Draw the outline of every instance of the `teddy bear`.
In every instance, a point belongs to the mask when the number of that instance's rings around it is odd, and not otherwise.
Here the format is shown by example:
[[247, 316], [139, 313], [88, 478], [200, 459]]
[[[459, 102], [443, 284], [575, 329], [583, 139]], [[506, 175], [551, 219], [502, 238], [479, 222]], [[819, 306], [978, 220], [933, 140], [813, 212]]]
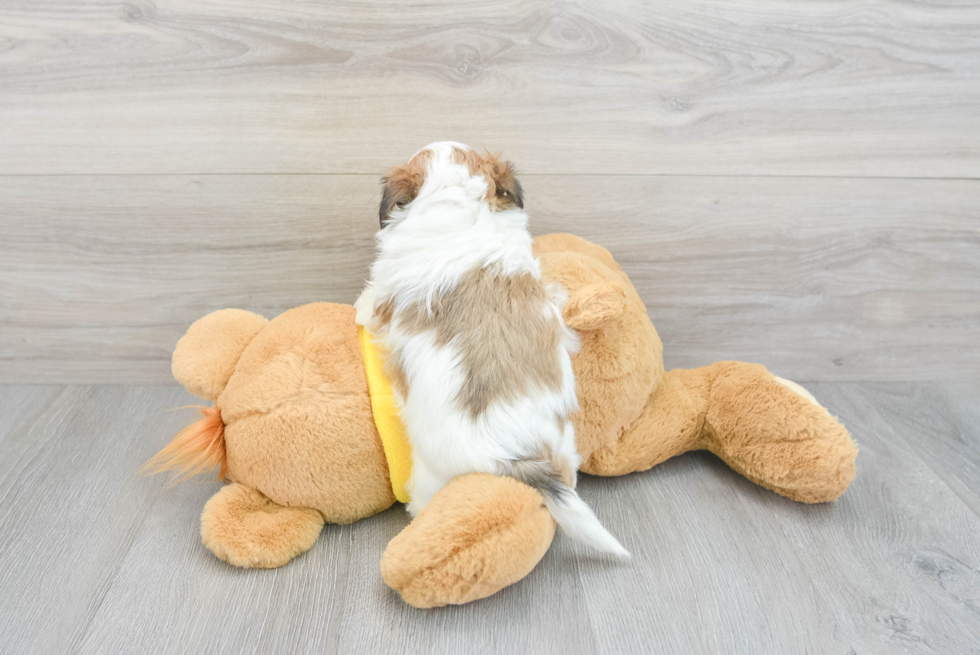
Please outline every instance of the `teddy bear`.
[[[178, 470], [183, 477], [216, 469], [226, 484], [205, 504], [201, 519], [202, 543], [218, 557], [240, 567], [279, 567], [312, 547], [325, 523], [349, 523], [375, 514], [406, 498], [405, 484], [411, 471], [411, 448], [397, 417], [397, 404], [382, 371], [383, 356], [356, 322], [354, 306], [323, 302], [294, 308], [271, 320], [245, 310], [217, 310], [194, 323], [175, 346], [172, 373], [191, 393], [214, 402], [201, 419], [184, 430], [147, 465], [149, 471]], [[573, 419], [582, 472], [598, 476], [617, 476], [646, 470], [669, 458], [694, 450], [709, 450], [750, 481], [800, 503], [836, 501], [854, 478], [857, 450], [847, 430], [801, 386], [774, 375], [761, 365], [729, 361], [689, 370], [664, 371], [661, 341], [635, 288], [607, 249], [570, 234], [549, 234], [533, 241], [544, 281], [557, 283], [568, 293], [562, 317], [582, 343], [573, 360], [580, 410]], [[380, 564], [382, 579], [408, 603], [421, 609], [482, 599], [525, 577], [542, 558], [555, 536], [556, 525], [537, 490], [511, 478], [476, 472], [455, 478], [387, 545]]]

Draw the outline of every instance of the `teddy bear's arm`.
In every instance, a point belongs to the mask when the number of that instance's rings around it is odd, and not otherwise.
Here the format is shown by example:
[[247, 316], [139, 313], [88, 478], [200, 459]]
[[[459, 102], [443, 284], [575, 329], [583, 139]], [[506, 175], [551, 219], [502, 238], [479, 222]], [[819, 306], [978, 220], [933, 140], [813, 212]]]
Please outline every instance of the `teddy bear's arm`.
[[562, 317], [567, 326], [580, 331], [595, 331], [622, 315], [626, 308], [626, 293], [618, 274], [599, 261], [573, 252], [545, 252], [539, 258], [543, 278], [551, 285], [557, 284], [566, 294], [562, 310]]
[[247, 346], [258, 333], [269, 323], [268, 319], [248, 311], [237, 309], [225, 309], [210, 313], [193, 323], [178, 343], [172, 356], [172, 370], [174, 377], [192, 393], [205, 399], [214, 400], [220, 395], [235, 369], [236, 364]]
[[562, 311], [563, 321], [570, 327], [581, 332], [589, 332], [598, 330], [616, 318], [623, 314], [626, 308], [625, 293], [622, 287], [614, 282], [605, 281], [585, 285], [571, 291]]

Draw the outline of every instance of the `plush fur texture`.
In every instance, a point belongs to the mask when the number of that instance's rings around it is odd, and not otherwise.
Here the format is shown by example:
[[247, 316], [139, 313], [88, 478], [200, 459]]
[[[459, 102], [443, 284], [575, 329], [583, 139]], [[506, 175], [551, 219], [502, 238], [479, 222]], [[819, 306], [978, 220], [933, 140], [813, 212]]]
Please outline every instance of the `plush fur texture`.
[[238, 359], [249, 343], [269, 322], [266, 318], [245, 310], [235, 309], [226, 309], [211, 313], [195, 322], [178, 342], [172, 357], [172, 372], [175, 378], [196, 396], [213, 401], [220, 395], [235, 369]]
[[313, 509], [298, 507], [284, 507], [272, 502], [255, 489], [233, 482], [224, 487], [206, 503], [202, 514], [201, 527], [202, 542], [219, 558], [237, 566], [253, 568], [276, 568], [312, 547], [318, 537], [324, 522], [320, 513]]
[[331, 523], [348, 523], [383, 510], [394, 502], [382, 445], [374, 424], [360, 347], [357, 337], [353, 307], [318, 303], [293, 309], [274, 319], [252, 342], [239, 360], [234, 375], [216, 402], [226, 423], [225, 437], [230, 479], [255, 488], [277, 504], [315, 508]]
[[514, 475], [518, 471], [537, 471], [520, 479], [541, 491], [556, 521], [571, 536], [598, 549], [624, 556], [626, 552], [573, 490], [579, 460], [570, 416], [578, 409], [570, 353], [578, 348], [577, 339], [562, 325], [561, 308], [565, 298], [556, 290], [547, 294], [533, 250], [518, 185], [510, 165], [451, 141], [428, 145], [387, 180], [381, 211], [385, 212], [391, 197], [398, 197], [378, 234], [378, 252], [367, 291], [358, 302], [367, 329], [385, 351], [389, 373], [412, 450], [412, 473], [406, 487], [411, 497], [408, 508], [413, 515], [425, 507], [434, 495], [455, 477], [474, 472]]
[[398, 591], [406, 602], [417, 607], [429, 607], [463, 603], [485, 597], [519, 580], [529, 573], [549, 548], [555, 531], [555, 525], [540, 495], [533, 489], [510, 478], [484, 474], [469, 474], [456, 478], [436, 494], [410, 525], [391, 541], [381, 561], [381, 572], [387, 584]]
[[662, 345], [642, 302], [628, 278], [606, 249], [571, 235], [554, 234], [536, 238], [534, 245], [545, 280], [558, 283], [569, 294], [563, 313], [566, 323], [576, 328], [581, 346], [573, 360], [580, 410], [574, 417], [578, 450], [583, 459], [582, 471], [593, 473], [588, 464], [589, 455], [604, 445], [613, 444], [638, 417], [663, 377]]
[[598, 475], [618, 475], [645, 470], [669, 458], [691, 450], [710, 450], [752, 481], [799, 502], [824, 502], [836, 500], [854, 478], [857, 450], [846, 429], [797, 384], [772, 375], [762, 365], [723, 361], [700, 369], [663, 371], [661, 343], [642, 303], [625, 274], [606, 250], [573, 235], [553, 234], [534, 240], [545, 278], [557, 279], [571, 296], [565, 307], [567, 323], [578, 326], [583, 349], [573, 360], [582, 410], [575, 417], [583, 471]]
[[[270, 322], [251, 313], [224, 309], [194, 323], [174, 353], [174, 367], [190, 390], [209, 395], [221, 390], [204, 421], [193, 424], [147, 465], [153, 469], [175, 469], [191, 474], [217, 468], [242, 489], [252, 489], [264, 499], [262, 503], [238, 504], [235, 512], [212, 512], [205, 540], [215, 553], [233, 563], [250, 562], [249, 556], [227, 555], [243, 551], [240, 546], [217, 547], [225, 536], [238, 534], [234, 526], [216, 527], [224, 520], [237, 520], [250, 509], [265, 514], [271, 506], [307, 508], [326, 522], [348, 523], [381, 511], [394, 503], [385, 456], [373, 420], [352, 306], [316, 303], [288, 311]], [[281, 552], [297, 554], [312, 545], [305, 531], [282, 531], [283, 538], [296, 538], [299, 542], [283, 545]], [[241, 327], [265, 326], [257, 332]], [[217, 359], [216, 353], [228, 358], [227, 362]], [[256, 531], [265, 523], [253, 522]]]
[[[393, 504], [386, 462], [372, 419], [352, 306], [319, 303], [294, 309], [269, 322], [248, 312], [219, 312], [195, 323], [174, 352], [174, 369], [183, 383], [204, 397], [213, 396], [222, 421], [229, 478], [235, 482], [219, 491], [207, 504], [201, 521], [204, 544], [225, 561], [248, 567], [278, 566], [312, 546], [323, 521], [345, 522], [368, 516]], [[757, 364], [722, 362], [698, 369], [663, 372], [661, 343], [633, 286], [606, 249], [572, 235], [546, 235], [533, 241], [545, 283], [558, 283], [568, 295], [562, 315], [578, 332], [581, 348], [572, 358], [580, 410], [573, 418], [582, 470], [599, 475], [616, 475], [645, 470], [670, 457], [694, 449], [709, 449], [750, 480], [800, 502], [822, 502], [837, 499], [854, 477], [856, 449], [846, 429], [797, 384], [776, 377]], [[466, 602], [489, 595], [521, 578], [536, 565], [552, 540], [555, 525], [540, 493], [515, 479], [484, 474], [459, 475], [437, 492], [409, 527], [391, 542], [382, 560], [383, 579], [407, 602], [420, 607]], [[519, 477], [540, 475], [540, 466], [520, 462]], [[203, 453], [214, 441], [194, 440]], [[213, 417], [205, 433], [215, 433]]]

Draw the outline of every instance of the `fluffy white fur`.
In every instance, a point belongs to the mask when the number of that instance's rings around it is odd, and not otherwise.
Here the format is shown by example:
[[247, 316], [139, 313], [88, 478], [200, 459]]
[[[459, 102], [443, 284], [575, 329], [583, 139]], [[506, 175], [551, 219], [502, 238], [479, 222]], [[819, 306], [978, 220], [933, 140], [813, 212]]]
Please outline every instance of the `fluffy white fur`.
[[[506, 274], [529, 274], [540, 280], [540, 267], [533, 255], [527, 215], [522, 209], [493, 211], [485, 198], [488, 184], [481, 176], [471, 176], [467, 167], [452, 162], [452, 147], [467, 148], [454, 142], [440, 142], [426, 147], [434, 153], [423, 185], [414, 201], [392, 212], [390, 222], [377, 234], [378, 256], [371, 270], [371, 281], [357, 302], [358, 320], [388, 352], [400, 352], [403, 371], [410, 391], [407, 398], [397, 398], [412, 448], [413, 470], [407, 486], [411, 499], [407, 509], [415, 516], [454, 476], [474, 472], [507, 474], [511, 462], [548, 450], [562, 456], [577, 470], [580, 463], [571, 421], [559, 421], [578, 410], [570, 352], [577, 350], [577, 337], [565, 327], [559, 353], [563, 381], [558, 391], [537, 389], [511, 402], [495, 402], [474, 419], [456, 400], [465, 380], [454, 344], [438, 347], [431, 332], [411, 333], [400, 329], [397, 318], [384, 328], [373, 319], [376, 305], [393, 300], [396, 318], [400, 309], [414, 304], [429, 308], [437, 293], [450, 291], [463, 275], [477, 267], [496, 266]], [[601, 550], [627, 555], [621, 545], [607, 532], [572, 489], [558, 502], [543, 493], [553, 516], [566, 533]], [[545, 309], [561, 321], [562, 289], [550, 289]]]

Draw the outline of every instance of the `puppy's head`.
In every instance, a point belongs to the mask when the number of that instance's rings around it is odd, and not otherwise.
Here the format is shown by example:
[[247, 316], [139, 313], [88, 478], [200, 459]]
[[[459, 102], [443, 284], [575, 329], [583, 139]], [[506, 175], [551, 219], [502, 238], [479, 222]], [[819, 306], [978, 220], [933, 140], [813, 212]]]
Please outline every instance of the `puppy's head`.
[[523, 194], [512, 163], [500, 160], [499, 154], [479, 153], [462, 144], [451, 142], [437, 142], [427, 146], [414, 155], [406, 164], [396, 167], [382, 179], [383, 191], [379, 211], [380, 224], [383, 229], [391, 220], [393, 212], [403, 210], [416, 199], [426, 185], [444, 187], [459, 185], [478, 177], [486, 183], [486, 193], [481, 200], [486, 203], [492, 211], [503, 211], [516, 208], [523, 209]]

